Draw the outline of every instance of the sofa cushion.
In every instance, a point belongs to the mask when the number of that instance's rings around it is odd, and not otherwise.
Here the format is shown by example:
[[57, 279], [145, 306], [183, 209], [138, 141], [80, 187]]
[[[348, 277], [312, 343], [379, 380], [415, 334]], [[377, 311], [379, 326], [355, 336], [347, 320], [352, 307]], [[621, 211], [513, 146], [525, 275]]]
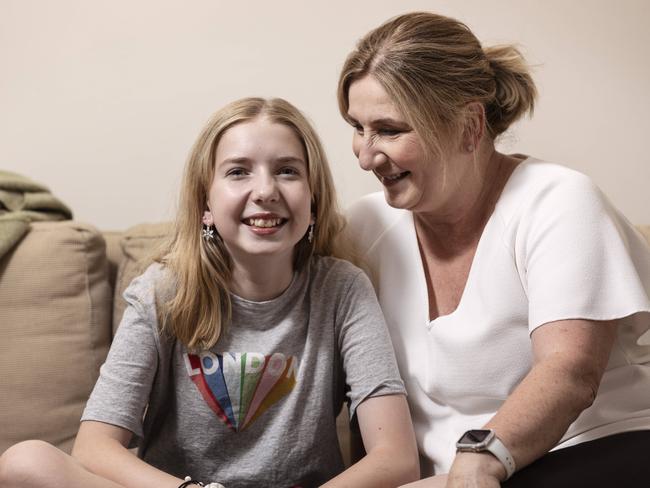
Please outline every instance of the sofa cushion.
[[142, 273], [151, 262], [153, 258], [159, 251], [161, 246], [172, 230], [172, 225], [169, 221], [163, 223], [139, 224], [125, 231], [122, 238], [121, 246], [124, 257], [119, 266], [115, 286], [113, 309], [113, 335], [117, 329], [126, 307], [126, 302], [123, 297], [123, 292], [133, 279]]
[[120, 231], [101, 231], [106, 244], [106, 253], [109, 271], [109, 281], [114, 291], [117, 277], [117, 272], [120, 264], [124, 259], [124, 255], [121, 244], [124, 232]]
[[104, 241], [99, 232], [91, 226], [72, 221], [33, 223], [29, 232], [19, 244], [0, 261], [0, 396], [0, 453], [15, 442], [32, 438], [43, 439], [69, 452], [78, 429], [80, 416], [98, 375], [99, 368], [105, 358], [111, 338], [111, 291], [108, 280]]
[[650, 246], [650, 225], [640, 225], [636, 226], [637, 230], [642, 234]]

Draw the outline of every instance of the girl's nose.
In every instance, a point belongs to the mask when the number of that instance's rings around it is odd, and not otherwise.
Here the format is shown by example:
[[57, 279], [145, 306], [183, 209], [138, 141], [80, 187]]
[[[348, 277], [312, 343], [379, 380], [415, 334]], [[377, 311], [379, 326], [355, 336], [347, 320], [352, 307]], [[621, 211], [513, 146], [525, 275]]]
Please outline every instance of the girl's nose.
[[253, 191], [253, 199], [260, 202], [269, 201], [276, 201], [279, 196], [277, 185], [275, 179], [272, 175], [268, 174], [260, 175], [255, 179]]

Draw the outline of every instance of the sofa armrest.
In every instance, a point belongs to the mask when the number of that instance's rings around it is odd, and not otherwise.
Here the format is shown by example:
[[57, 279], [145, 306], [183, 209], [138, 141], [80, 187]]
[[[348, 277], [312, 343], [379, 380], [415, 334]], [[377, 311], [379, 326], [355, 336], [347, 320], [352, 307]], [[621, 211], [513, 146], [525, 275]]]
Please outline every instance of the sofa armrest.
[[69, 452], [77, 432], [82, 411], [98, 376], [99, 369], [106, 356], [111, 337], [111, 313], [112, 293], [109, 283], [104, 241], [98, 230], [91, 226], [72, 221], [31, 223], [31, 229], [21, 242], [0, 260], [0, 394], [0, 453], [16, 442], [28, 439], [43, 439]]

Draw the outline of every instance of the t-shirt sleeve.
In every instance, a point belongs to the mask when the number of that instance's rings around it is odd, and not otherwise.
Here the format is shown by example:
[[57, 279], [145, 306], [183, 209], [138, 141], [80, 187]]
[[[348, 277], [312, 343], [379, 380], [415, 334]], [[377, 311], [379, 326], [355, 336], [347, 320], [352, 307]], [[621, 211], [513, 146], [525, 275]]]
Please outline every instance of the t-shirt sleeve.
[[610, 320], [650, 311], [650, 253], [644, 240], [627, 221], [609, 202], [589, 178], [578, 173], [572, 173], [566, 178], [549, 185], [535, 196], [524, 213], [518, 236], [517, 260], [519, 269], [529, 300], [529, 328], [531, 332], [539, 326], [552, 321], [570, 319]]
[[128, 304], [106, 360], [100, 370], [100, 375], [83, 413], [81, 421], [93, 420], [111, 424], [127, 429], [139, 437], [143, 437], [143, 417], [149, 398], [158, 363], [158, 351], [157, 324], [153, 284], [147, 277], [150, 273], [135, 279], [123, 294]]
[[348, 388], [347, 395], [350, 402], [350, 416], [354, 415], [359, 404], [369, 397], [397, 394], [406, 394], [404, 386], [399, 374], [392, 345], [383, 316], [370, 281], [360, 270], [356, 270], [344, 292], [342, 300], [337, 310], [337, 323], [338, 343]]

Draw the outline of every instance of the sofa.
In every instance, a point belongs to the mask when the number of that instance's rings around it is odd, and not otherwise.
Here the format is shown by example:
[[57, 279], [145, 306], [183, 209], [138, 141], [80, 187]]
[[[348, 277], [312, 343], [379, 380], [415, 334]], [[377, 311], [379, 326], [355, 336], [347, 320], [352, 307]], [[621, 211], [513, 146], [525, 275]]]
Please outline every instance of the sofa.
[[[142, 271], [143, 259], [150, 255], [170, 229], [169, 223], [139, 225], [122, 232], [101, 232], [91, 225], [69, 220], [56, 222], [34, 222], [21, 242], [0, 259], [0, 453], [13, 444], [26, 439], [43, 439], [67, 452], [71, 450], [84, 406], [96, 380], [125, 307], [122, 292], [131, 280]], [[350, 435], [345, 408], [336, 421], [345, 462], [350, 460], [350, 443], [355, 444], [357, 438]], [[650, 225], [638, 228], [650, 243]]]

